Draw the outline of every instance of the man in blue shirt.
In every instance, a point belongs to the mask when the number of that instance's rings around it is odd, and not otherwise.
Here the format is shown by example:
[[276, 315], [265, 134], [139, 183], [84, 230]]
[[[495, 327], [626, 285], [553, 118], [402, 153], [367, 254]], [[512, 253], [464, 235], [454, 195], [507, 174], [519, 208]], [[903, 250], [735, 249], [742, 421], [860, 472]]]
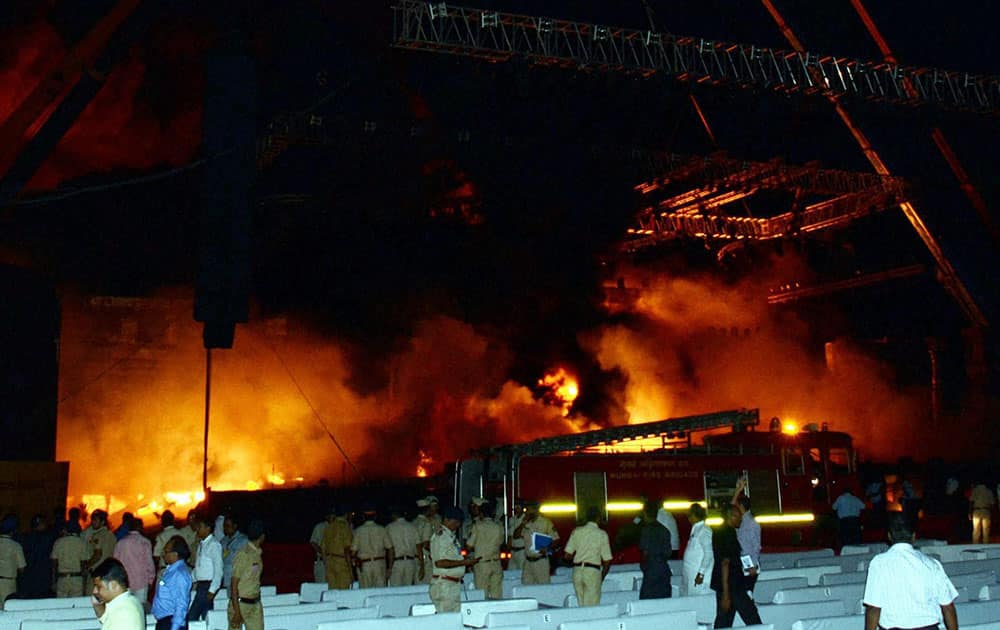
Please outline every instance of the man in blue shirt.
[[836, 500], [832, 506], [837, 514], [839, 527], [839, 532], [841, 545], [856, 545], [862, 543], [862, 530], [860, 516], [865, 505], [858, 497], [854, 496], [849, 486]]
[[233, 570], [233, 562], [237, 552], [247, 544], [248, 540], [247, 536], [240, 531], [237, 523], [232, 515], [226, 515], [223, 524], [223, 530], [224, 536], [221, 540], [223, 560], [223, 587], [229, 589]]
[[190, 550], [184, 538], [178, 535], [171, 538], [165, 545], [162, 558], [167, 567], [158, 583], [152, 606], [152, 613], [156, 620], [156, 630], [180, 630], [187, 627], [187, 617], [192, 581], [191, 573], [186, 561], [190, 556]]
[[130, 533], [131, 529], [131, 523], [134, 519], [134, 515], [130, 512], [124, 512], [121, 525], [115, 530], [115, 535], [116, 541], [120, 541]]
[[732, 503], [741, 516], [741, 520], [736, 530], [738, 541], [744, 555], [749, 557], [751, 566], [745, 569], [745, 581], [747, 590], [752, 594], [758, 578], [760, 567], [760, 559], [762, 546], [761, 533], [761, 528], [751, 510], [751, 504], [749, 496], [745, 493], [746, 483], [746, 478], [742, 477], [738, 480]]

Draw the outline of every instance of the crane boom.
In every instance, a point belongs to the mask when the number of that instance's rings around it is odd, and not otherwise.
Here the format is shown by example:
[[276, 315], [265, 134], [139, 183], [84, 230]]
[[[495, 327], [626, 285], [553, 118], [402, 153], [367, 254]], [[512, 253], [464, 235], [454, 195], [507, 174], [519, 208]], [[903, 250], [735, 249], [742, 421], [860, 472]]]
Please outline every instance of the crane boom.
[[445, 3], [401, 0], [394, 6], [394, 46], [403, 49], [431, 51], [499, 61], [518, 56], [546, 65], [625, 71], [646, 76], [659, 73], [685, 81], [831, 97], [844, 97], [906, 105], [926, 105], [986, 114], [1000, 113], [1000, 77], [855, 59], [796, 50], [783, 50], [612, 26], [454, 6]]

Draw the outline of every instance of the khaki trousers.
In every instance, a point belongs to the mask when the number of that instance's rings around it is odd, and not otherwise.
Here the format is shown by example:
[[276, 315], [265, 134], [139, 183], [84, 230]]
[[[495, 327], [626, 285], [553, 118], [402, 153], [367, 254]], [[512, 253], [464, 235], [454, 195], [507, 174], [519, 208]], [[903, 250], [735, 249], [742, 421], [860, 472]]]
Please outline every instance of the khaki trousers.
[[512, 550], [511, 557], [508, 568], [516, 570], [518, 569], [522, 569], [525, 562], [525, 551], [524, 547], [523, 547]]
[[461, 583], [442, 579], [434, 579], [430, 586], [430, 597], [435, 606], [436, 612], [440, 613], [449, 612], [458, 612], [461, 608], [460, 600], [461, 592]]
[[499, 560], [483, 560], [474, 565], [473, 570], [475, 585], [477, 589], [482, 589], [485, 593], [486, 599], [502, 599], [502, 568]]
[[417, 568], [415, 559], [402, 559], [394, 561], [389, 578], [389, 586], [407, 586], [416, 584], [416, 578]]
[[239, 603], [239, 610], [243, 621], [241, 625], [234, 620], [234, 605], [231, 599], [227, 607], [228, 627], [232, 630], [239, 630], [242, 626], [249, 630], [263, 630], [264, 628], [262, 603], [258, 602], [253, 604]]
[[79, 597], [83, 596], [83, 578], [79, 576], [74, 577], [58, 577], [56, 584], [56, 598]]
[[990, 542], [991, 528], [991, 509], [974, 509], [972, 513], [972, 518], [973, 530], [972, 541], [974, 544]]
[[8, 597], [16, 592], [16, 578], [0, 578], [0, 610], [3, 610], [4, 602]]
[[326, 559], [326, 581], [330, 589], [346, 590], [350, 589], [354, 578], [349, 564], [346, 558], [342, 556], [328, 556]]
[[573, 582], [578, 601], [579, 607], [600, 605], [602, 580], [601, 578], [602, 570], [590, 567], [574, 567], [572, 575]]
[[545, 557], [533, 561], [526, 557], [525, 562], [522, 568], [522, 584], [528, 585], [531, 584], [550, 584], [549, 558]]
[[362, 563], [359, 575], [359, 588], [384, 588], [386, 585], [386, 565], [384, 559], [373, 559]]

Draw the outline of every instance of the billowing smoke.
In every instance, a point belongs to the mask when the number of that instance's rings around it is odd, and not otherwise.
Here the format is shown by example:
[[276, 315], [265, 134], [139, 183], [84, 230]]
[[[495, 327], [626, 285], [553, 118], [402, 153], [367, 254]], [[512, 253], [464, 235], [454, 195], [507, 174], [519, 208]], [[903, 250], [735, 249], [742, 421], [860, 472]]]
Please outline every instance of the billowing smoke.
[[581, 343], [592, 352], [604, 369], [621, 371], [627, 381], [619, 395], [632, 423], [740, 407], [758, 407], [765, 422], [774, 415], [801, 427], [812, 423], [851, 433], [864, 456], [890, 460], [905, 454], [918, 456], [940, 454], [940, 446], [927, 444], [923, 432], [912, 430], [929, 422], [930, 408], [927, 387], [906, 391], [897, 386], [892, 369], [860, 343], [843, 340], [816, 343], [811, 326], [789, 313], [767, 305], [765, 285], [774, 280], [758, 276], [735, 283], [722, 282], [717, 275], [652, 275], [631, 270], [632, 280], [640, 287], [624, 321], [581, 333]]

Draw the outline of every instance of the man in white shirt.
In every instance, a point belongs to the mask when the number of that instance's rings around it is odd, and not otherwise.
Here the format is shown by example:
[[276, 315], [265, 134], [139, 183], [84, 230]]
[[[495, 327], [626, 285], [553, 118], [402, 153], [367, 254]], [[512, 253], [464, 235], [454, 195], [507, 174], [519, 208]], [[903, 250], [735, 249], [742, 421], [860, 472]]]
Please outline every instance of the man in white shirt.
[[870, 562], [863, 602], [865, 606], [865, 630], [876, 630], [883, 628], [914, 629], [936, 629], [942, 620], [947, 630], [957, 630], [958, 624], [954, 603], [958, 593], [938, 560], [929, 557], [913, 548], [914, 531], [904, 513], [893, 513], [888, 516], [890, 538], [893, 543], [889, 550], [874, 557]]
[[671, 538], [671, 558], [680, 550], [680, 540], [678, 526], [675, 517], [661, 504], [657, 512], [656, 520], [669, 530]]
[[215, 595], [221, 587], [224, 571], [221, 543], [213, 536], [211, 523], [206, 520], [198, 520], [196, 532], [199, 540], [196, 563], [192, 578], [195, 586], [195, 595], [190, 607], [187, 621], [204, 620], [207, 612], [212, 608]]
[[142, 605], [136, 597], [129, 592], [129, 583], [126, 570], [118, 560], [112, 558], [105, 561], [92, 570], [93, 588], [92, 606], [102, 625], [102, 630], [146, 630], [145, 613]]
[[712, 544], [712, 530], [706, 525], [706, 511], [699, 503], [692, 503], [688, 512], [688, 519], [691, 524], [690, 536], [683, 557], [683, 577], [684, 583], [681, 589], [681, 595], [697, 595], [712, 594], [710, 582], [714, 566], [714, 556]]
[[314, 582], [326, 582], [326, 572], [324, 556], [322, 548], [323, 535], [329, 522], [335, 518], [334, 510], [331, 507], [328, 511], [323, 520], [315, 524], [311, 532], [309, 541], [316, 554], [313, 568], [314, 572]]

